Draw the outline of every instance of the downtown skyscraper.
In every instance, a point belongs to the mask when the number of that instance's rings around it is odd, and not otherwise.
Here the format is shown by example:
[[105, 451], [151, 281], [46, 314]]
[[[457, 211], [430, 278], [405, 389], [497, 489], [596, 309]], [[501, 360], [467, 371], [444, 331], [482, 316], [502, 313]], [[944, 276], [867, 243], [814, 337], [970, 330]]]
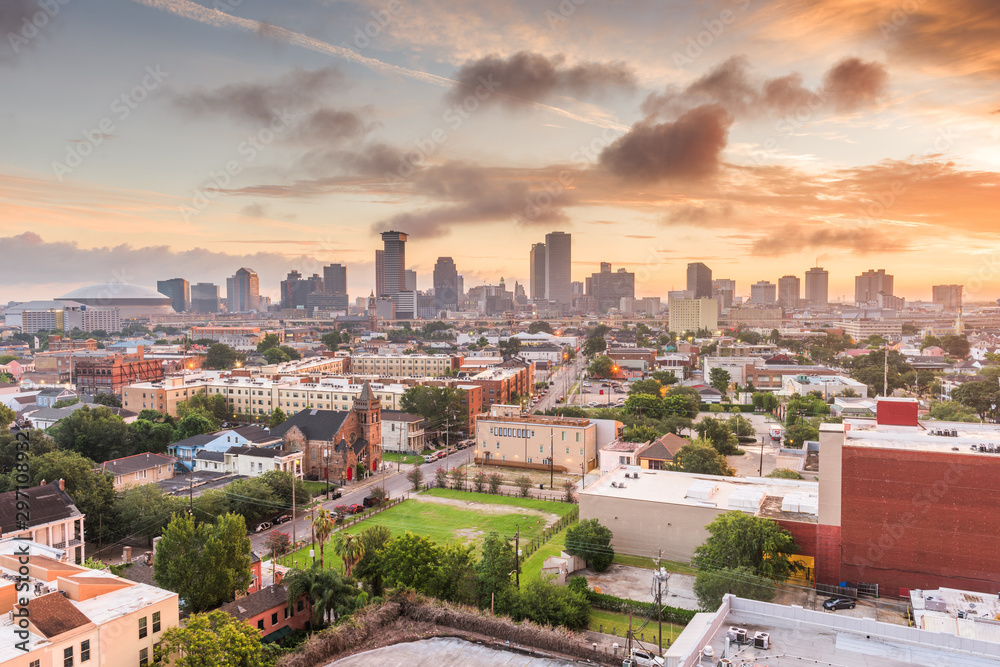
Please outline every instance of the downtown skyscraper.
[[[406, 283], [405, 278], [406, 265], [405, 258], [405, 245], [408, 237], [404, 232], [388, 231], [381, 234], [384, 248], [381, 252], [382, 284], [379, 296], [393, 296], [405, 290]], [[378, 265], [378, 250], [375, 263]]]
[[571, 234], [558, 231], [547, 234], [545, 238], [545, 246], [546, 268], [545, 274], [546, 298], [550, 301], [554, 302], [564, 310], [568, 310], [572, 304], [571, 271], [572, 261]]

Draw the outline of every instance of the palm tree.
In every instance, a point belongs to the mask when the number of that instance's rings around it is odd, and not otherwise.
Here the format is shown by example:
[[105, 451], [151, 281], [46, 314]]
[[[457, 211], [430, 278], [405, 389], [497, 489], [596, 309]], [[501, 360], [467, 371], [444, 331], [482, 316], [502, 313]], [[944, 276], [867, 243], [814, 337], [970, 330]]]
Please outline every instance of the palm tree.
[[357, 602], [358, 588], [345, 581], [335, 570], [325, 570], [314, 565], [304, 570], [294, 569], [282, 580], [288, 591], [288, 605], [290, 610], [302, 595], [306, 595], [312, 609], [312, 620], [314, 625], [321, 625], [353, 611]]
[[334, 545], [335, 551], [342, 559], [344, 566], [344, 572], [345, 576], [350, 577], [354, 567], [361, 559], [364, 555], [364, 545], [362, 541], [358, 536], [343, 531], [337, 534]]
[[316, 538], [319, 542], [320, 556], [320, 568], [324, 568], [324, 546], [335, 526], [335, 521], [332, 514], [324, 508], [320, 508], [317, 512], [313, 520], [312, 525]]

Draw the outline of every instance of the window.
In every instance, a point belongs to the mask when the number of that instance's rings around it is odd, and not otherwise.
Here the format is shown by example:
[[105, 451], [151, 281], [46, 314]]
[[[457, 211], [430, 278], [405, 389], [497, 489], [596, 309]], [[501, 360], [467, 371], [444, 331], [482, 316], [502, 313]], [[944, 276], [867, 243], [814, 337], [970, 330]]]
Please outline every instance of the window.
[[576, 434], [576, 442], [580, 442], [581, 438], [581, 435], [578, 431]]
[[569, 454], [570, 452], [570, 448], [568, 447], [566, 447], [566, 454]]
[[620, 456], [619, 459], [619, 463], [625, 465], [629, 464], [629, 462], [628, 457], [624, 456]]
[[580, 455], [582, 456], [586, 455], [584, 454], [584, 450], [582, 447], [580, 450]]
[[82, 641], [80, 649], [80, 662], [84, 662], [89, 661], [90, 657], [90, 639]]
[[501, 446], [499, 441], [498, 440], [496, 448], [499, 450]]
[[73, 654], [73, 647], [68, 647], [64, 649], [64, 667], [72, 667], [74, 663]]
[[289, 613], [288, 608], [286, 605], [284, 608], [284, 617], [286, 620], [289, 616]]
[[148, 648], [141, 648], [139, 654], [139, 663], [140, 667], [146, 667], [149, 663]]
[[277, 624], [278, 622], [278, 616], [277, 612], [273, 612], [271, 616], [271, 625], [273, 626]]
[[259, 630], [264, 630], [264, 621], [265, 620], [261, 619], [257, 621], [257, 626]]
[[161, 612], [157, 611], [152, 614], [152, 631], [155, 633], [160, 632], [161, 626]]
[[298, 612], [302, 612], [304, 608], [304, 604], [303, 600], [299, 599], [297, 603], [297, 610]]
[[29, 667], [40, 667], [40, 660], [34, 660], [29, 663]]
[[147, 617], [145, 616], [138, 619], [139, 629], [139, 638], [141, 639], [147, 637]]
[[566, 438], [567, 434], [565, 431], [562, 431], [561, 437], [562, 441], [566, 441], [567, 437]]
[[540, 445], [539, 448], [540, 453], [543, 453], [544, 451], [544, 446], [542, 445]]

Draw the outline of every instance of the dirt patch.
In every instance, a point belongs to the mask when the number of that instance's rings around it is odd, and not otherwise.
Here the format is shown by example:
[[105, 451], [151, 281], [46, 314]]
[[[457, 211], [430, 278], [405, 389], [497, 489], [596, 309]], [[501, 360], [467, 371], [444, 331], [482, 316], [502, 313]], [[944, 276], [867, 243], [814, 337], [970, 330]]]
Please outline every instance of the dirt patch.
[[472, 543], [477, 542], [480, 538], [484, 536], [484, 532], [480, 530], [470, 529], [459, 529], [453, 532], [457, 537], [461, 538], [468, 543]]
[[[544, 528], [554, 525], [559, 519], [558, 515], [537, 510], [526, 508], [449, 498], [445, 498], [421, 494], [411, 495], [410, 500], [448, 505], [474, 511], [483, 514], [501, 515], [506, 514], [516, 514], [538, 516], [545, 521]], [[481, 531], [473, 531], [482, 535]], [[463, 531], [455, 531], [460, 534]]]

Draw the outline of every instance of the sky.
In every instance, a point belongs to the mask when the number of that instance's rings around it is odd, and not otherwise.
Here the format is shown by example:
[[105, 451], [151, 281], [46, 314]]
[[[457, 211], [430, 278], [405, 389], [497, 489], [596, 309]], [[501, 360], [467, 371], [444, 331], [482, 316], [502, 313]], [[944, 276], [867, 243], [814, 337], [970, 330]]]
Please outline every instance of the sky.
[[963, 284], [967, 303], [1000, 298], [1000, 189], [1000, 4], [993, 0], [722, 0], [659, 2], [648, 0], [354, 0], [2, 0], [0, 12], [0, 301], [53, 298], [81, 285], [117, 280], [155, 287], [156, 280], [178, 277], [221, 285], [242, 265], [258, 271], [262, 293], [275, 297], [288, 270], [320, 274], [327, 263], [347, 264], [351, 298], [371, 292], [380, 231], [408, 232], [406, 260], [427, 290], [436, 257], [453, 256], [467, 286], [529, 280], [529, 247], [555, 229], [573, 234], [573, 279], [581, 281], [607, 261], [635, 272], [638, 298], [684, 288], [686, 263], [701, 260], [747, 295], [753, 282], [802, 274], [817, 263], [830, 271], [831, 298], [853, 297], [853, 276], [873, 267], [894, 274], [896, 295], [929, 300], [932, 284]]

